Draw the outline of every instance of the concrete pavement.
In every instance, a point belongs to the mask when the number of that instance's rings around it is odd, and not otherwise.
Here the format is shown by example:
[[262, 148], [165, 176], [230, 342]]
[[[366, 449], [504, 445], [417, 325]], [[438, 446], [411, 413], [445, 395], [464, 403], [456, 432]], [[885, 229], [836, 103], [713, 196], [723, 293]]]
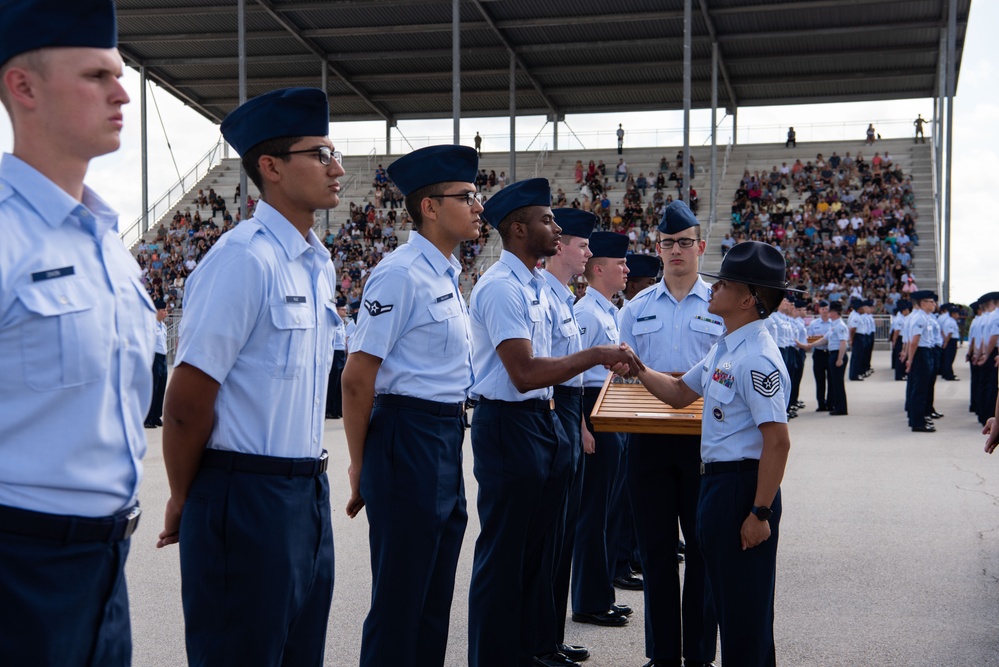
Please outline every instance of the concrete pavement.
[[[875, 351], [875, 375], [863, 382], [847, 382], [850, 416], [834, 417], [816, 411], [810, 368], [806, 370], [801, 394], [808, 407], [791, 423], [792, 451], [783, 486], [784, 511], [778, 564], [776, 626], [778, 664], [813, 667], [870, 666], [999, 665], [999, 458], [984, 455], [980, 428], [968, 409], [968, 365], [961, 364], [958, 382], [937, 381], [936, 408], [947, 416], [937, 422], [936, 434], [911, 433], [902, 410], [904, 383], [892, 382], [886, 351]], [[141, 500], [145, 512], [142, 525], [133, 538], [128, 567], [136, 667], [173, 667], [185, 664], [177, 547], [154, 549], [168, 492], [158, 430], [151, 430]], [[347, 454], [341, 421], [327, 421], [325, 444], [331, 455], [330, 472], [336, 552], [336, 583], [325, 665], [356, 666], [362, 625], [370, 599], [366, 516], [351, 521], [345, 516]], [[629, 626], [618, 629], [568, 623], [568, 641], [588, 645], [593, 655], [587, 667], [638, 667], [645, 664], [641, 592], [619, 591], [619, 600], [636, 609]], [[448, 667], [466, 665], [467, 597], [474, 541], [478, 533], [471, 449], [466, 439], [465, 461], [469, 522], [458, 570], [447, 660]]]

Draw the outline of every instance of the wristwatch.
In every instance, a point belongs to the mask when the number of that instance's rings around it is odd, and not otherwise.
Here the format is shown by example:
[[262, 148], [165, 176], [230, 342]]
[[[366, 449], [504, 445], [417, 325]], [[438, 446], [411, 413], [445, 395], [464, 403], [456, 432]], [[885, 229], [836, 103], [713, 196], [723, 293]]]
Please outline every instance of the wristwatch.
[[769, 520], [772, 515], [772, 510], [765, 506], [753, 506], [751, 509], [752, 514], [753, 514], [761, 521], [765, 521]]

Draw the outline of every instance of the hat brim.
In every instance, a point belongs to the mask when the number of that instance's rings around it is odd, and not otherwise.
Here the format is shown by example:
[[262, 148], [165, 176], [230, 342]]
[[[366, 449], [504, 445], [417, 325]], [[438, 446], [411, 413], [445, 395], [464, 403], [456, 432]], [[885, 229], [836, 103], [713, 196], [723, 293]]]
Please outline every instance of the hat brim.
[[712, 278], [761, 287], [782, 290], [788, 293], [795, 294], [810, 294], [806, 291], [788, 287], [782, 285], [766, 283], [748, 281], [742, 278], [729, 276], [722, 274], [709, 273], [699, 271], [698, 274], [702, 276]]

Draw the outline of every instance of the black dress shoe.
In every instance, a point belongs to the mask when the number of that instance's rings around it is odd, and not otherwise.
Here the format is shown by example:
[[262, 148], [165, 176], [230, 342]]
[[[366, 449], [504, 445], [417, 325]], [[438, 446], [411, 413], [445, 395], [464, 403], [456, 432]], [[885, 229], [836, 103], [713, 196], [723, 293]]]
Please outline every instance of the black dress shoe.
[[631, 590], [644, 590], [644, 583], [641, 578], [632, 575], [630, 576], [615, 577], [612, 582], [614, 586], [620, 589]]
[[628, 618], [620, 615], [611, 610], [600, 613], [572, 613], [572, 619], [574, 622], [591, 624], [610, 627], [621, 627], [628, 624]]
[[936, 432], [935, 426], [929, 425], [924, 425], [922, 426], [913, 427], [912, 430], [914, 432]]
[[682, 552], [677, 554], [677, 559], [678, 563], [684, 563], [685, 561], [685, 556]]
[[685, 550], [686, 546], [685, 541], [681, 540], [679, 540], [677, 549], [678, 553], [685, 553]]
[[820, 407], [816, 408], [816, 412], [826, 412], [830, 411], [830, 408], [826, 406], [818, 406]]
[[586, 647], [575, 645], [560, 644], [558, 648], [561, 653], [571, 660], [578, 662], [586, 661], [590, 657], [590, 653]]
[[154, 422], [146, 421], [144, 423], [144, 427], [149, 429], [153, 429], [157, 427], [157, 426]]
[[630, 616], [633, 614], [633, 610], [630, 606], [626, 605], [612, 604], [610, 609], [621, 616]]
[[554, 653], [541, 656], [535, 656], [533, 659], [533, 665], [540, 667], [579, 667], [578, 663], [572, 660], [562, 653]]
[[162, 419], [158, 418], [152, 421], [157, 426], [161, 427], [163, 426], [163, 422]]
[[929, 418], [938, 419], [942, 418], [945, 416], [943, 414], [936, 412], [934, 412], [927, 416], [931, 417]]
[[848, 414], [847, 412], [839, 411], [829, 411], [828, 414], [832, 416], [844, 416]]
[[685, 660], [683, 664], [686, 667], [715, 667], [713, 662], [709, 662], [693, 661]]
[[798, 409], [802, 409], [805, 408], [805, 404], [804, 402], [799, 400], [795, 404]]
[[680, 663], [678, 662], [658, 660], [652, 659], [642, 667], [680, 667]]

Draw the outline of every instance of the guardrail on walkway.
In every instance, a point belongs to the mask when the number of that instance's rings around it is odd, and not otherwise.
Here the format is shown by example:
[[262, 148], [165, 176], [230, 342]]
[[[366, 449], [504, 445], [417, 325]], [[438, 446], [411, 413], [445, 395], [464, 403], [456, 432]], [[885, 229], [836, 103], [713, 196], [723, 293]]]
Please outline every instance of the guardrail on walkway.
[[[216, 144], [210, 148], [196, 164], [151, 205], [146, 213], [149, 227], [153, 226], [159, 219], [170, 211], [176, 203], [187, 193], [214, 167], [220, 163], [225, 154], [226, 142], [220, 137]], [[119, 236], [126, 247], [130, 248], [136, 244], [147, 230], [143, 228], [143, 218], [141, 214], [131, 225], [119, 232]]]

